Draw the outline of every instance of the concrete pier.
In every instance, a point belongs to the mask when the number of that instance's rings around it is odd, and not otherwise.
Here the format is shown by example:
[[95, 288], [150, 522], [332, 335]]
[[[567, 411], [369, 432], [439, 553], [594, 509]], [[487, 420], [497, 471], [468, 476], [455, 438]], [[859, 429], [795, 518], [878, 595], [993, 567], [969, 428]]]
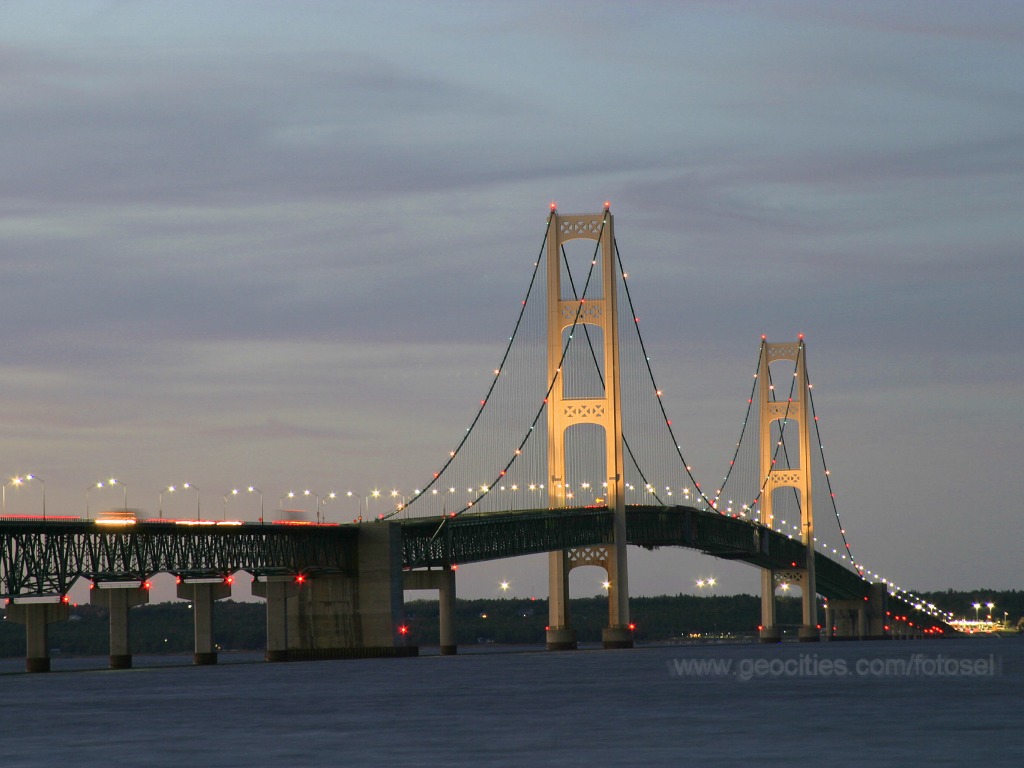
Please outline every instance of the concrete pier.
[[577, 650], [577, 635], [570, 623], [569, 594], [569, 573], [571, 569], [567, 553], [563, 551], [549, 552], [549, 624], [546, 630], [546, 646], [548, 650]]
[[[267, 599], [267, 661], [416, 655], [417, 648], [407, 645], [404, 630], [403, 580], [400, 525], [396, 523], [370, 523], [360, 527], [357, 549], [357, 563], [351, 572], [258, 577], [253, 586], [253, 594]], [[454, 601], [454, 586], [452, 582], [452, 605]]]
[[261, 576], [256, 578], [252, 585], [252, 595], [266, 599], [266, 616], [267, 640], [265, 658], [268, 662], [288, 661], [289, 618], [288, 603], [289, 598], [294, 598], [299, 594], [300, 586], [292, 575], [286, 576]]
[[439, 594], [439, 631], [440, 651], [442, 655], [453, 655], [457, 653], [457, 646], [454, 621], [456, 596], [455, 573], [449, 566], [439, 570], [410, 571], [403, 573], [403, 586], [405, 590], [437, 590]]
[[129, 608], [149, 602], [149, 591], [140, 581], [132, 582], [97, 582], [90, 591], [89, 598], [90, 604], [105, 607], [109, 612], [109, 634], [110, 640], [109, 663], [110, 669], [127, 669], [132, 667], [132, 656], [130, 644]]
[[217, 653], [213, 637], [213, 604], [215, 600], [231, 597], [231, 585], [219, 578], [199, 578], [197, 579], [183, 579], [177, 586], [177, 597], [191, 601], [193, 611], [195, 644], [194, 657], [194, 665], [212, 665], [217, 663]]
[[13, 599], [6, 607], [6, 620], [25, 625], [26, 629], [26, 672], [49, 672], [51, 668], [48, 629], [49, 624], [68, 619], [69, 608], [60, 595], [54, 596], [32, 596]]

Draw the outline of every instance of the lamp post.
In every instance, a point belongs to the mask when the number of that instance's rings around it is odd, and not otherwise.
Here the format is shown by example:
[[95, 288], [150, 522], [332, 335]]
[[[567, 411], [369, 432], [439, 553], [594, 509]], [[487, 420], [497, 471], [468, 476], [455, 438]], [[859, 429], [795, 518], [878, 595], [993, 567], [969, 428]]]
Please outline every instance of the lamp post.
[[123, 503], [124, 511], [127, 512], [127, 491], [126, 484], [117, 480], [113, 477], [106, 481], [98, 481], [94, 484], [86, 487], [85, 491], [86, 513], [86, 519], [90, 519], [89, 491], [93, 489], [101, 489], [105, 487], [112, 487], [116, 485], [121, 485], [123, 492]]
[[308, 489], [304, 489], [304, 496], [311, 496], [315, 497], [316, 501], [316, 515], [315, 515], [317, 524], [321, 523], [320, 504], [320, 495]]
[[239, 492], [238, 489], [232, 489], [229, 493], [223, 496], [223, 511], [222, 520], [226, 522], [227, 518], [226, 516], [228, 499], [229, 495], [232, 496], [237, 496]]
[[[995, 606], [994, 602], [988, 602], [986, 605], [988, 609], [988, 621], [991, 622], [992, 620], [992, 613]], [[45, 518], [45, 513], [44, 516]]]
[[259, 489], [252, 486], [247, 487], [247, 492], [252, 493], [258, 493], [260, 498], [260, 523], [264, 523], [263, 492]]
[[[180, 487], [183, 489], [190, 489], [195, 491], [197, 495], [197, 507], [196, 520], [200, 521], [200, 493], [198, 488], [187, 482]], [[158, 513], [160, 518], [162, 518], [162, 497], [164, 492], [173, 493], [177, 490], [177, 487], [172, 485], [164, 489], [160, 492], [159, 505], [159, 509]]]
[[6, 515], [6, 489], [8, 486], [19, 487], [30, 481], [38, 481], [42, 489], [42, 517], [45, 522], [46, 516], [46, 508], [45, 483], [42, 478], [32, 474], [28, 474], [23, 477], [19, 476], [13, 478], [0, 489], [0, 495], [2, 495], [2, 514]]
[[199, 489], [190, 483], [186, 482], [181, 486], [185, 489], [195, 490], [197, 495], [197, 508], [196, 519], [198, 522], [201, 518], [200, 507], [200, 493]]
[[175, 486], [169, 486], [166, 488], [161, 490], [159, 494], [158, 509], [158, 515], [161, 520], [163, 516], [162, 511], [162, 498], [164, 492], [172, 493], [176, 490]]
[[979, 610], [981, 606], [981, 604], [977, 602], [976, 602], [971, 606], [974, 608], [976, 615], [976, 622], [977, 624], [980, 620], [979, 615]]
[[325, 495], [325, 497], [321, 500], [320, 504], [324, 509], [323, 521], [326, 522], [326, 513], [325, 508], [328, 501], [332, 501], [337, 499], [337, 493], [332, 491]]
[[360, 523], [363, 521], [363, 502], [365, 501], [365, 497], [363, 495], [349, 491], [345, 494], [349, 497], [357, 497], [358, 501], [357, 506], [358, 515], [355, 522]]
[[400, 493], [397, 489], [391, 491], [390, 495], [395, 501], [395, 512], [398, 513], [405, 509], [406, 503], [406, 497]]

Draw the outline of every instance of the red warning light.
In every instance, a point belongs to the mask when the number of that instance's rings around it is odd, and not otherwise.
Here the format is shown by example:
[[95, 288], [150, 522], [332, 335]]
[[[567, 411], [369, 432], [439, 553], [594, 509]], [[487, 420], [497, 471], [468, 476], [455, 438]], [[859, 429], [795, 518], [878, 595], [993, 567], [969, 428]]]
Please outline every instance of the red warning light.
[[607, 201], [607, 199], [604, 203], [604, 208], [606, 211], [610, 209], [610, 205], [611, 205], [610, 201]]
[[630, 623], [628, 626], [628, 627], [630, 631], [634, 631], [636, 628], [636, 627], [635, 623]]
[[297, 574], [295, 581], [300, 584], [305, 582], [305, 576], [301, 574], [299, 574], [298, 576]]
[[407, 626], [405, 625], [401, 625], [398, 629], [399, 633], [403, 635], [406, 635], [409, 631]]

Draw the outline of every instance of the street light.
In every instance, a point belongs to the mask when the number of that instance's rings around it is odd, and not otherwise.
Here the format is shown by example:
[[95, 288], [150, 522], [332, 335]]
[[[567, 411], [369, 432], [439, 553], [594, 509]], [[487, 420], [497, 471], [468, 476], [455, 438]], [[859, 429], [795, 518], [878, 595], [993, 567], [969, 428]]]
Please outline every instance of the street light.
[[252, 493], [258, 493], [260, 497], [260, 522], [264, 523], [263, 492], [259, 489], [252, 486], [247, 487], [247, 492]]
[[316, 499], [316, 521], [318, 524], [321, 522], [320, 511], [320, 496], [316, 493], [308, 489], [304, 490], [304, 495], [307, 496], [313, 495]]
[[[988, 609], [988, 621], [991, 622], [992, 620], [992, 613], [995, 606], [994, 602], [988, 602], [986, 605]], [[45, 513], [44, 516], [45, 518]]]
[[975, 610], [976, 614], [976, 623], [980, 621], [979, 614], [979, 610], [981, 606], [981, 604], [977, 602], [972, 605], [972, 606]]
[[363, 513], [362, 509], [365, 498], [363, 495], [349, 491], [345, 494], [349, 497], [353, 497], [354, 496], [358, 498], [358, 508], [357, 506], [358, 516], [355, 522], [360, 523], [363, 521]]
[[[199, 489], [193, 485], [186, 482], [180, 488], [195, 490], [197, 495], [197, 512], [196, 517], [197, 521], [200, 520], [200, 496]], [[177, 490], [177, 487], [172, 485], [162, 490], [159, 497], [159, 509], [158, 513], [160, 518], [162, 518], [162, 497], [164, 492], [173, 493]]]
[[6, 516], [6, 488], [9, 486], [20, 487], [27, 482], [35, 480], [39, 482], [42, 488], [42, 517], [45, 522], [46, 515], [45, 490], [45, 484], [42, 478], [32, 474], [28, 474], [23, 477], [19, 476], [13, 478], [0, 489], [0, 493], [2, 508], [2, 514]]
[[127, 512], [127, 491], [126, 484], [113, 478], [106, 481], [98, 481], [94, 484], [86, 487], [85, 491], [86, 513], [86, 519], [90, 518], [89, 491], [93, 489], [101, 489], [105, 487], [112, 487], [116, 485], [121, 485], [123, 492], [123, 503], [124, 511]]
[[395, 501], [395, 511], [396, 513], [400, 512], [406, 508], [406, 496], [402, 494], [396, 489], [391, 491], [390, 495]]
[[[328, 501], [337, 500], [337, 492], [330, 492], [321, 500], [320, 505], [325, 508]], [[323, 521], [326, 522], [326, 513], [324, 509]]]
[[197, 512], [196, 517], [197, 521], [201, 520], [200, 507], [200, 493], [199, 489], [187, 482], [182, 485], [183, 489], [188, 489], [195, 490], [197, 495]]
[[229, 495], [232, 496], [237, 496], [239, 493], [238, 489], [232, 489], [229, 494], [225, 494], [223, 497], [223, 514], [222, 518], [225, 522], [227, 519], [226, 515], [228, 499]]
[[166, 488], [161, 490], [159, 494], [158, 509], [158, 515], [161, 520], [163, 516], [162, 511], [162, 501], [163, 493], [166, 492], [172, 493], [176, 490], [174, 486], [169, 486]]

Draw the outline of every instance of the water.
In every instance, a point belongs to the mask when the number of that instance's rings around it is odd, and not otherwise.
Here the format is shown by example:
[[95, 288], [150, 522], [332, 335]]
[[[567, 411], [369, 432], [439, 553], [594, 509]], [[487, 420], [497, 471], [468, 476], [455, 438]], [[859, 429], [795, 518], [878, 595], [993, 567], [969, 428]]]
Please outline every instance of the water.
[[[22, 675], [23, 662], [5, 661], [0, 669], [1, 764], [5, 766], [230, 766], [443, 765], [449, 766], [778, 765], [784, 763], [841, 766], [890, 765], [1024, 765], [1024, 740], [1020, 735], [1024, 697], [1024, 638], [989, 638], [940, 641], [654, 647], [625, 651], [529, 652], [499, 648], [469, 649], [455, 657], [265, 664], [255, 655], [223, 655], [217, 667], [192, 667], [188, 657], [137, 657], [133, 671], [97, 670], [106, 659], [54, 659], [50, 675]], [[697, 668], [701, 662], [731, 665], [729, 671]]]

